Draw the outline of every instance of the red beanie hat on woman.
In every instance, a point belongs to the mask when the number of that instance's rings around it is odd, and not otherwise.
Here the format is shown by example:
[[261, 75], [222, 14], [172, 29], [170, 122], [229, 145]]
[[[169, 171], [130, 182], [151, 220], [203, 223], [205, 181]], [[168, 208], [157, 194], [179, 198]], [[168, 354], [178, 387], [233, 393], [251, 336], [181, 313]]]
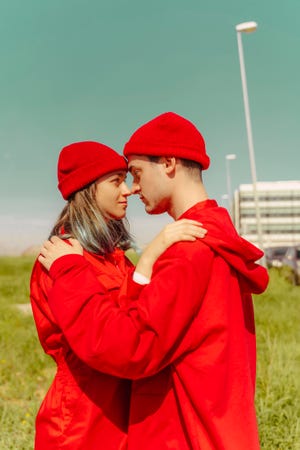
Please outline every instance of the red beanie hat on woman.
[[126, 158], [130, 155], [171, 156], [191, 160], [199, 163], [204, 171], [209, 167], [210, 160], [206, 152], [205, 146], [205, 142], [201, 134], [193, 124], [183, 117], [172, 112], [168, 112], [160, 115], [138, 128], [126, 144], [124, 148], [124, 154]]
[[105, 174], [119, 170], [127, 170], [127, 165], [125, 159], [115, 151], [107, 146], [97, 142], [89, 141], [73, 143], [61, 149], [58, 161], [57, 173], [58, 177], [58, 187], [64, 199], [68, 199], [70, 195], [83, 188]]

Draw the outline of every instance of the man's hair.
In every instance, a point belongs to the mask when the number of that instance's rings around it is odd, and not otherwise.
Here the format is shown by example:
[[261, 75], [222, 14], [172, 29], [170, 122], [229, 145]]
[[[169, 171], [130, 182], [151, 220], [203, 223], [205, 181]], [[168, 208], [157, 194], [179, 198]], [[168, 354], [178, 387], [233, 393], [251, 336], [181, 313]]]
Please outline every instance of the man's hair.
[[[202, 182], [202, 169], [201, 165], [197, 162], [187, 159], [179, 158], [175, 158], [177, 159], [181, 162], [182, 166], [186, 168], [190, 172], [191, 176], [196, 177], [194, 176], [199, 177], [199, 178]], [[158, 156], [148, 156], [147, 154], [148, 160], [154, 163], [158, 163], [160, 158], [162, 157]]]
[[77, 192], [69, 198], [67, 203], [58, 218], [51, 232], [50, 237], [55, 235], [63, 239], [74, 238], [78, 240], [85, 250], [96, 254], [105, 255], [113, 252], [116, 247], [126, 250], [131, 246], [132, 240], [127, 228], [128, 224], [126, 219], [120, 220], [110, 220], [106, 222], [104, 215], [97, 205], [95, 198], [96, 188], [96, 184], [94, 182], [85, 188]]

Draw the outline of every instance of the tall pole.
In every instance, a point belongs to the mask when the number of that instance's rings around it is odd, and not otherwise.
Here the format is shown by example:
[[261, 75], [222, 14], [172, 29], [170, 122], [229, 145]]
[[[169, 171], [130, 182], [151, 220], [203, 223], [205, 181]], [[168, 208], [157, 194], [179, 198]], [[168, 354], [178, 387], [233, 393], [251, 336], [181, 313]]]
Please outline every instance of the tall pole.
[[[249, 102], [247, 84], [245, 67], [243, 49], [241, 32], [251, 32], [256, 30], [257, 26], [256, 22], [248, 22], [236, 26], [239, 58], [241, 75], [243, 96], [245, 113], [246, 124], [248, 144], [250, 164], [251, 170], [253, 189], [254, 202], [255, 208], [257, 227], [257, 236], [258, 246], [263, 250], [263, 239], [261, 221], [257, 188], [257, 180], [255, 158], [253, 141], [252, 134], [252, 128], [251, 124]], [[264, 259], [263, 257], [262, 262], [265, 263]]]
[[230, 161], [236, 159], [236, 155], [234, 154], [227, 154], [225, 158], [226, 160], [226, 172], [227, 184], [227, 188], [228, 202], [230, 215], [232, 216], [232, 191], [231, 184], [230, 165]]

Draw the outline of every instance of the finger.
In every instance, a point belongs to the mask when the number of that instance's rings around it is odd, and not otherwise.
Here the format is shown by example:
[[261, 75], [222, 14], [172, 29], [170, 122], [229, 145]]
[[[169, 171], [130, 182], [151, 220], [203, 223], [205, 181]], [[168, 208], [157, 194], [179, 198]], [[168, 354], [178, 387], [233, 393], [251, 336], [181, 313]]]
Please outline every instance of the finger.
[[179, 235], [176, 240], [175, 241], [175, 242], [184, 241], [194, 241], [198, 238], [190, 234], [182, 234], [179, 238]]
[[39, 254], [43, 256], [44, 258], [45, 256], [47, 252], [48, 251], [44, 248], [40, 248]]
[[53, 235], [52, 237], [51, 235], [50, 241], [54, 244], [58, 245], [59, 244], [65, 244], [64, 240], [55, 235]]
[[69, 240], [72, 242], [70, 242], [73, 247], [75, 251], [81, 254], [83, 254], [83, 248], [79, 241], [76, 239], [73, 238]]
[[45, 258], [41, 255], [39, 255], [37, 259], [38, 259], [38, 260], [42, 265], [42, 266], [48, 270], [49, 270], [52, 264], [53, 263], [51, 263]]
[[200, 223], [182, 223], [180, 224], [178, 223], [177, 227], [173, 227], [173, 228], [169, 230], [169, 232], [173, 231], [176, 232], [176, 230], [180, 230], [193, 231], [205, 230], [206, 229], [202, 227]]
[[198, 226], [202, 226], [203, 224], [201, 222], [191, 219], [181, 219], [177, 221], [177, 223], [190, 224]]
[[201, 232], [195, 233], [193, 233], [193, 236], [197, 238], [203, 238], [205, 237], [207, 233], [205, 232], [199, 231]]
[[37, 258], [40, 263], [42, 263], [42, 260], [43, 262], [45, 258], [44, 257], [42, 254], [39, 254], [38, 258]]
[[81, 245], [77, 239], [73, 238], [70, 238], [68, 239], [70, 243], [72, 246], [76, 246]]
[[197, 237], [189, 235], [185, 235], [183, 240], [186, 241], [196, 241]]
[[[188, 227], [190, 228], [186, 228], [182, 230], [178, 233], [179, 238], [180, 237], [183, 236], [188, 236], [186, 235], [203, 238], [207, 233], [207, 230], [193, 226]], [[176, 237], [177, 234], [175, 233], [174, 233]]]
[[199, 228], [195, 230], [195, 233], [201, 235], [205, 235], [207, 234], [207, 230], [202, 228]]
[[37, 259], [38, 259], [39, 262], [45, 267], [46, 267], [46, 258], [42, 255], [40, 254]]
[[188, 230], [191, 232], [195, 232], [195, 234], [206, 235], [207, 233], [207, 229], [200, 227], [194, 226], [190, 229]]
[[202, 226], [203, 224], [201, 222], [193, 220], [188, 220], [188, 224], [189, 223], [196, 226]]
[[[207, 230], [198, 225], [192, 224], [181, 224], [181, 225], [177, 227], [177, 231], [180, 232], [196, 233], [196, 234], [200, 232], [207, 232]], [[176, 233], [176, 229], [174, 229], [175, 234]]]
[[47, 249], [51, 247], [52, 245], [52, 243], [48, 240], [46, 240], [42, 245], [43, 248]]

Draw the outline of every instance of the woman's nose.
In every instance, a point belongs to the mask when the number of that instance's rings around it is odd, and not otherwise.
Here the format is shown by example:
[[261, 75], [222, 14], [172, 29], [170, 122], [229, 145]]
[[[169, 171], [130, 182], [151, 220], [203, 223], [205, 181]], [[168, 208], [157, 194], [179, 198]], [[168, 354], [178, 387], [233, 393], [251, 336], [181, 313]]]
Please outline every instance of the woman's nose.
[[130, 189], [124, 181], [122, 184], [122, 195], [126, 196], [130, 196], [132, 193]]

